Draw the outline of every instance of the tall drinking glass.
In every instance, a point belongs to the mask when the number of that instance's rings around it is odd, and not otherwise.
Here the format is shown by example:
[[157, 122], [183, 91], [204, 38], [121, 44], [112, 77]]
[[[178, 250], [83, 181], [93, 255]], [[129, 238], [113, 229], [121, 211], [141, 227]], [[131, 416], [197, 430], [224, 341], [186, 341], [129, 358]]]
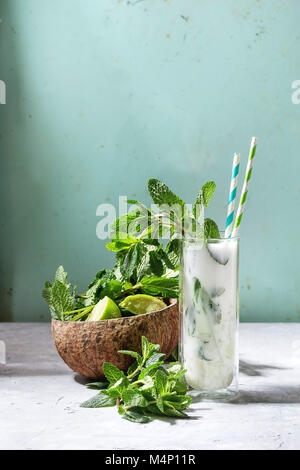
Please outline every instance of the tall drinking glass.
[[187, 384], [205, 398], [220, 399], [234, 397], [238, 392], [238, 334], [239, 312], [239, 237], [211, 239], [205, 241], [198, 239], [183, 239], [180, 273], [180, 300], [179, 304], [180, 314], [180, 345], [179, 349], [180, 359], [187, 371], [185, 377]]

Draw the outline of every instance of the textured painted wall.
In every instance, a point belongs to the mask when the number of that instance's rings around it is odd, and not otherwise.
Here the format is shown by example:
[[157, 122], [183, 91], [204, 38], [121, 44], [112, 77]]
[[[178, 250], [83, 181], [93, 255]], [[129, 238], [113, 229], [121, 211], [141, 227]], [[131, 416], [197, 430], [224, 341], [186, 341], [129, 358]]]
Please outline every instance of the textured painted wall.
[[150, 203], [146, 191], [148, 177], [158, 177], [166, 182], [188, 202], [192, 201], [200, 186], [206, 179], [215, 179], [218, 188], [209, 213], [223, 226], [225, 219], [232, 154], [240, 150], [244, 172], [251, 135], [259, 135], [259, 144], [246, 212], [241, 229], [241, 318], [248, 321], [300, 321], [298, 238], [299, 234], [300, 106], [291, 102], [291, 82], [300, 78], [299, 1], [207, 0], [0, 0], [0, 78], [7, 84], [7, 105], [0, 105], [1, 205], [1, 243], [0, 248], [1, 320], [48, 320], [48, 311], [40, 296], [42, 282], [51, 276], [60, 262], [83, 289], [98, 269], [112, 264], [111, 254], [105, 251], [105, 243], [96, 238], [96, 207], [103, 202], [117, 203], [119, 193]]

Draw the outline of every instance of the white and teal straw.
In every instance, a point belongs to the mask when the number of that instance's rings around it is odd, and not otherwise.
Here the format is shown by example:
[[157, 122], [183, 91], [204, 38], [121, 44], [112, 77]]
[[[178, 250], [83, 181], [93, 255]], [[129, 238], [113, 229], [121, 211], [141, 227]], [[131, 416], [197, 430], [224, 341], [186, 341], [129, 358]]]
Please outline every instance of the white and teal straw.
[[257, 137], [252, 137], [247, 166], [245, 178], [242, 190], [239, 204], [235, 222], [232, 234], [233, 237], [238, 235], [239, 228], [244, 210], [248, 192], [252, 171], [256, 149], [257, 143]]
[[233, 159], [233, 163], [231, 181], [230, 189], [228, 206], [226, 223], [225, 234], [225, 238], [230, 238], [232, 233], [234, 222], [234, 212], [236, 195], [237, 187], [237, 183], [239, 171], [240, 163], [240, 154], [235, 153]]

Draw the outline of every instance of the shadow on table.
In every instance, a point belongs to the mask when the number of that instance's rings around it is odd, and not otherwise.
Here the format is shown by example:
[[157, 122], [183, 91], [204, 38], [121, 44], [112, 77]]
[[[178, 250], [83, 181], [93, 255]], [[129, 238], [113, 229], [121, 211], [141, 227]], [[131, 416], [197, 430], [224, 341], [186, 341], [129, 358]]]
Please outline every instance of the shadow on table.
[[290, 404], [295, 404], [300, 403], [300, 386], [292, 386], [294, 385], [287, 386], [281, 385], [270, 387], [264, 390], [253, 391], [241, 390], [238, 396], [233, 400], [229, 402], [232, 404], [246, 404], [257, 403]]
[[[216, 403], [224, 403], [237, 405], [242, 404], [242, 405], [253, 404], [296, 404], [300, 403], [300, 386], [272, 386], [267, 389], [263, 390], [241, 390], [236, 398], [229, 400], [216, 400]], [[210, 403], [201, 397], [193, 397], [193, 403]]]
[[0, 377], [25, 377], [46, 376], [50, 376], [67, 375], [68, 371], [61, 369], [55, 367], [50, 369], [46, 366], [37, 368], [33, 363], [32, 367], [26, 367], [26, 368], [22, 365], [18, 365], [0, 366]]
[[240, 373], [250, 376], [262, 376], [264, 375], [263, 370], [283, 370], [288, 368], [282, 367], [263, 364], [256, 364], [245, 362], [247, 361], [240, 360], [239, 365], [239, 369]]
[[[74, 375], [74, 380], [78, 383], [82, 385], [85, 385], [92, 382], [96, 382], [96, 380], [97, 379], [88, 379], [85, 377], [81, 376], [77, 374]], [[97, 381], [99, 382], [102, 380], [100, 379], [98, 380]]]
[[[274, 384], [267, 387], [263, 390], [240, 390], [239, 395], [235, 398], [231, 400], [216, 400], [220, 403], [239, 404], [250, 404], [254, 403], [259, 404], [270, 403], [277, 404], [295, 404], [300, 403], [300, 385], [278, 385]], [[264, 376], [264, 370], [287, 370], [291, 368], [287, 367], [282, 367], [264, 364], [258, 364], [250, 363], [240, 360], [240, 373], [249, 376]], [[205, 403], [205, 399], [204, 400], [201, 396], [192, 398], [194, 403]]]

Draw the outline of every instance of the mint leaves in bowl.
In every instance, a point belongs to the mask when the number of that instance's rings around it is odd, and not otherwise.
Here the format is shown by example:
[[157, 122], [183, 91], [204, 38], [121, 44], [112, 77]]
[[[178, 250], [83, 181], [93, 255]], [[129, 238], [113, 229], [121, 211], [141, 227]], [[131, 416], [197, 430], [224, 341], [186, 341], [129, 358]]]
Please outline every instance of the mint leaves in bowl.
[[200, 189], [194, 205], [190, 207], [163, 183], [155, 178], [148, 181], [148, 191], [154, 203], [150, 208], [135, 200], [127, 200], [131, 207], [128, 213], [117, 218], [111, 225], [110, 242], [105, 245], [115, 256], [115, 263], [112, 269], [100, 269], [83, 293], [77, 293], [77, 286], [72, 286], [63, 267], [58, 268], [53, 282], [46, 281], [42, 294], [48, 304], [52, 318], [52, 328], [54, 340], [59, 353], [68, 365], [79, 374], [89, 377], [103, 376], [102, 365], [107, 360], [123, 370], [128, 367], [130, 359], [122, 357], [117, 350], [124, 349], [139, 350], [141, 336], [145, 336], [154, 343], [161, 345], [161, 351], [169, 357], [178, 342], [178, 311], [176, 299], [179, 295], [179, 258], [182, 237], [199, 237], [206, 238], [219, 236], [218, 228], [214, 221], [204, 218], [204, 207], [208, 206], [215, 189], [215, 182], [208, 182]]
[[68, 321], [52, 320], [52, 334], [57, 351], [68, 366], [78, 374], [90, 378], [104, 377], [103, 364], [109, 362], [121, 370], [126, 370], [134, 360], [133, 356], [121, 354], [117, 351], [128, 350], [141, 353], [141, 337], [146, 336], [151, 343], [160, 344], [160, 353], [165, 354], [168, 359], [178, 344], [178, 307], [176, 299], [170, 299], [166, 308], [150, 313], [99, 321]]

